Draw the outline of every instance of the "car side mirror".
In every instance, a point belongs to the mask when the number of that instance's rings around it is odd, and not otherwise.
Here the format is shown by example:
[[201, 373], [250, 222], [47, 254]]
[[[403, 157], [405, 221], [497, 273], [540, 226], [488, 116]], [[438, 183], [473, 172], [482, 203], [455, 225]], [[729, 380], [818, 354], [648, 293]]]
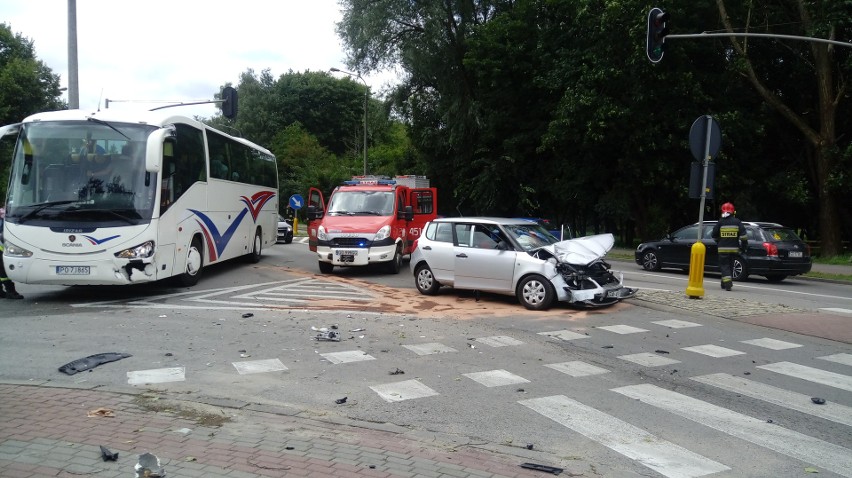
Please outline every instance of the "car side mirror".
[[307, 207], [307, 212], [306, 214], [309, 221], [320, 219], [324, 216], [323, 211], [319, 210], [315, 205], [311, 205]]
[[398, 211], [397, 215], [397, 219], [408, 221], [411, 221], [413, 218], [413, 210], [412, 206], [405, 206], [404, 208]]

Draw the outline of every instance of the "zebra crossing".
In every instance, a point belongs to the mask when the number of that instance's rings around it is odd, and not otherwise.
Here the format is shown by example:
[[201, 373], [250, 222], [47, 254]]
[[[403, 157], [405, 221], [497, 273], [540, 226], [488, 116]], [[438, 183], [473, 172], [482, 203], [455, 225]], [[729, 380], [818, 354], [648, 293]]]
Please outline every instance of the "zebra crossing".
[[[608, 367], [579, 360], [534, 365], [572, 379], [599, 380], [613, 401], [629, 400], [631, 404], [684, 419], [699, 426], [801, 462], [817, 471], [852, 478], [852, 449], [813, 436], [808, 429], [796, 430], [789, 423], [779, 424], [691, 396], [689, 390], [670, 390], [657, 384], [639, 383], [614, 385], [608, 379], [618, 366]], [[562, 393], [515, 400], [509, 404], [517, 407], [519, 420], [532, 419], [530, 415], [542, 417], [600, 446], [613, 451], [662, 476], [674, 478], [701, 477], [721, 473], [731, 476], [746, 474], [737, 471], [743, 464], [737, 460], [725, 461], [725, 453], [710, 457], [698, 453], [701, 447], [683, 440], [674, 441], [648, 430], [630, 414], [619, 416], [612, 406], [603, 411], [587, 400]], [[769, 406], [776, 407], [833, 423], [840, 427], [852, 427], [852, 407], [830, 401], [817, 406], [808, 395], [767, 383], [765, 374], [747, 378], [726, 373], [704, 373], [687, 378], [691, 381]], [[660, 328], [683, 330], [699, 328], [702, 324], [681, 320], [667, 320], [636, 324], [620, 324], [601, 326], [582, 333], [568, 329], [536, 331], [530, 338], [501, 335], [467, 338], [467, 347], [482, 346], [498, 354], [507, 348], [528, 346], [535, 340], [582, 343], [597, 335], [612, 337], [647, 333]], [[760, 370], [779, 377], [795, 379], [835, 390], [843, 401], [850, 401], [845, 392], [852, 392], [852, 374], [820, 368], [819, 363], [839, 371], [852, 366], [852, 353], [822, 354], [816, 353], [807, 364], [778, 360], [754, 366], [752, 371]], [[721, 346], [709, 343], [684, 344], [678, 347], [680, 360], [725, 360], [757, 353], [781, 354], [789, 350], [807, 350], [807, 345], [769, 337], [751, 337]], [[362, 384], [365, 389], [390, 405], [402, 402], [429, 404], [431, 400], [441, 400], [443, 384], [439, 380], [409, 379]], [[480, 370], [459, 374], [465, 386], [487, 389], [522, 386], [534, 381], [530, 371], [484, 367]], [[374, 367], [378, 358], [359, 348], [318, 354], [333, 367]], [[615, 356], [619, 361], [651, 369], [681, 363], [667, 352], [657, 350]], [[399, 352], [413, 358], [441, 354], [459, 354], [461, 348], [455, 343], [413, 342], [399, 345]], [[233, 362], [237, 374], [278, 373], [288, 370], [278, 358]], [[183, 370], [163, 369], [128, 372], [128, 384], [154, 383], [160, 373], [163, 382], [184, 379]]]

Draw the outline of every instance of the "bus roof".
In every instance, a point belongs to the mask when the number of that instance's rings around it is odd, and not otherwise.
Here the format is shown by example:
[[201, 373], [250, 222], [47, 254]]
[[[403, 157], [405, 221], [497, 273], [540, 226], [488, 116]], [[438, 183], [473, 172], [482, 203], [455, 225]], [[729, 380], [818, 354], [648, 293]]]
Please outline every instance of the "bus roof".
[[252, 147], [259, 149], [268, 154], [272, 154], [269, 150], [244, 138], [233, 136], [223, 131], [184, 115], [176, 114], [174, 110], [164, 109], [151, 111], [143, 110], [109, 109], [91, 111], [79, 109], [77, 110], [61, 110], [36, 113], [25, 118], [22, 123], [57, 121], [85, 121], [91, 117], [110, 123], [135, 123], [161, 127], [176, 123], [188, 124], [197, 128], [211, 130]]

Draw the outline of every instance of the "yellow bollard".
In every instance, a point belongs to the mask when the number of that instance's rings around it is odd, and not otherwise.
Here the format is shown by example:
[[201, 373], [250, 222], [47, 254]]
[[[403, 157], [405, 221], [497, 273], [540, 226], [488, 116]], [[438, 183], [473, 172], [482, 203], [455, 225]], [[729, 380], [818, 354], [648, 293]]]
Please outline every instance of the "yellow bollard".
[[298, 217], [294, 217], [293, 221], [293, 225], [294, 237], [297, 233], [298, 235]]
[[686, 295], [693, 299], [701, 298], [704, 294], [703, 281], [706, 247], [701, 241], [694, 243], [691, 249], [690, 265], [688, 285], [686, 289]]

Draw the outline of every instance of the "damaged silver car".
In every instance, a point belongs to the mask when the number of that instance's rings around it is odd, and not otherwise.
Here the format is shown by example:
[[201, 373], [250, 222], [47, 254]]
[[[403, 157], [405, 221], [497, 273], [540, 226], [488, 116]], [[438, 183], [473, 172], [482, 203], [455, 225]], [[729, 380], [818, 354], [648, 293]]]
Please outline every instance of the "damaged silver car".
[[611, 233], [560, 241], [540, 225], [521, 219], [486, 217], [438, 218], [427, 224], [417, 242], [417, 246], [411, 257], [410, 264], [417, 288], [422, 294], [435, 295], [442, 286], [510, 295], [515, 295], [528, 310], [546, 310], [556, 301], [591, 307], [607, 306], [635, 295], [637, 289], [624, 286], [622, 273], [617, 278], [604, 258], [615, 242]]

